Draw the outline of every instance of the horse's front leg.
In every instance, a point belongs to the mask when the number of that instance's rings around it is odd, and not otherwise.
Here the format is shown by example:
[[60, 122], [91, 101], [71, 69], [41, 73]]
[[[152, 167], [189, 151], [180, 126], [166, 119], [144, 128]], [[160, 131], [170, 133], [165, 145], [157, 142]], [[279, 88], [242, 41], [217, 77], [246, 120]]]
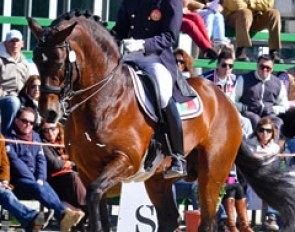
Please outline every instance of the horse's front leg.
[[87, 202], [89, 213], [90, 232], [109, 232], [110, 228], [109, 227], [108, 213], [106, 192], [112, 187], [121, 182], [123, 178], [127, 177], [131, 171], [133, 167], [130, 162], [130, 159], [125, 155], [118, 155], [116, 159], [106, 165], [102, 172], [89, 186], [87, 190]]

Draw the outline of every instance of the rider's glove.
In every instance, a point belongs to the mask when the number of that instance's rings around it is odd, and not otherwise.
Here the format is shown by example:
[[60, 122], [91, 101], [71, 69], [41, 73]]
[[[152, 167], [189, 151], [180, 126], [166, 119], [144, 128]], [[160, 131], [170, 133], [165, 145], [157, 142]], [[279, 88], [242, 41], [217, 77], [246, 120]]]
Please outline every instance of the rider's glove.
[[124, 42], [123, 43], [124, 49], [125, 51], [131, 53], [129, 52], [143, 51], [144, 53], [144, 45], [145, 41], [141, 39], [136, 40], [134, 39], [126, 39], [122, 41]]

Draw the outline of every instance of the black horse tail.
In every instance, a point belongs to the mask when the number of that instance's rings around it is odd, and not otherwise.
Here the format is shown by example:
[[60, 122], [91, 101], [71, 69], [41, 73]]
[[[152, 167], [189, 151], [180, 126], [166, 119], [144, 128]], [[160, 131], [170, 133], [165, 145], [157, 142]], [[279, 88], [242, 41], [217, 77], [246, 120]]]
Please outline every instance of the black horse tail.
[[283, 232], [294, 232], [295, 230], [295, 169], [288, 169], [285, 171], [281, 171], [274, 165], [272, 165], [273, 158], [262, 158], [254, 156], [253, 152], [249, 149], [245, 142], [242, 142], [235, 162], [238, 168], [251, 186], [259, 196], [280, 213], [280, 216], [284, 224]]

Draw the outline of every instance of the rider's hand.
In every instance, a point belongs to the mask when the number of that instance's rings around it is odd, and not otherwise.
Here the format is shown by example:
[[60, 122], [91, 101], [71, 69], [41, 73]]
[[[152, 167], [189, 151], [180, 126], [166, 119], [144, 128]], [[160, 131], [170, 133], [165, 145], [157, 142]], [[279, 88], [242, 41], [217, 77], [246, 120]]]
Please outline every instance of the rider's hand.
[[140, 51], [144, 51], [144, 45], [145, 41], [140, 39], [139, 40], [131, 39], [127, 39], [123, 40], [124, 51], [125, 50], [127, 52], [133, 52]]

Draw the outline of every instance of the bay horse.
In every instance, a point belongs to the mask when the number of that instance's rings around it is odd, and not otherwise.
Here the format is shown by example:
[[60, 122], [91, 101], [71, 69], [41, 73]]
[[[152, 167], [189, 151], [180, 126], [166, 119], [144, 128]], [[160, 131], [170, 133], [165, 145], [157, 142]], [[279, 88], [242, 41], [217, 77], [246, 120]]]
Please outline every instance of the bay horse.
[[[138, 170], [142, 159], [148, 147], [153, 134], [158, 125], [145, 114], [137, 102], [128, 66], [121, 62], [121, 56], [116, 42], [108, 31], [99, 21], [97, 17], [84, 12], [75, 11], [62, 15], [49, 26], [42, 28], [38, 22], [31, 18], [27, 18], [29, 26], [38, 42], [33, 52], [33, 60], [37, 66], [41, 79], [41, 97], [39, 103], [42, 116], [47, 120], [52, 122], [58, 120], [62, 113], [64, 108], [71, 108], [65, 127], [66, 137], [66, 146], [72, 160], [77, 164], [81, 177], [87, 188], [87, 203], [89, 211], [90, 228], [92, 232], [109, 231], [109, 226], [107, 216], [107, 197], [111, 189], [135, 174]], [[258, 179], [258, 184], [265, 181], [265, 174], [261, 173], [258, 178], [248, 164], [256, 160], [246, 146], [241, 146], [242, 137], [239, 117], [235, 107], [228, 99], [212, 82], [199, 78], [189, 79], [189, 83], [200, 96], [205, 107], [201, 115], [193, 119], [183, 120], [183, 132], [185, 156], [188, 161], [188, 179], [195, 181], [198, 177], [200, 206], [202, 210], [199, 231], [216, 232], [215, 215], [219, 192], [224, 183], [238, 152], [243, 161], [237, 159], [237, 164], [250, 179]], [[178, 211], [173, 199], [172, 186], [175, 179], [164, 179], [160, 167], [153, 176], [145, 181], [146, 190], [157, 212], [158, 232], [173, 232], [178, 226]], [[292, 206], [288, 211], [288, 215], [294, 215]], [[167, 148], [163, 146], [162, 152], [167, 154]]]

